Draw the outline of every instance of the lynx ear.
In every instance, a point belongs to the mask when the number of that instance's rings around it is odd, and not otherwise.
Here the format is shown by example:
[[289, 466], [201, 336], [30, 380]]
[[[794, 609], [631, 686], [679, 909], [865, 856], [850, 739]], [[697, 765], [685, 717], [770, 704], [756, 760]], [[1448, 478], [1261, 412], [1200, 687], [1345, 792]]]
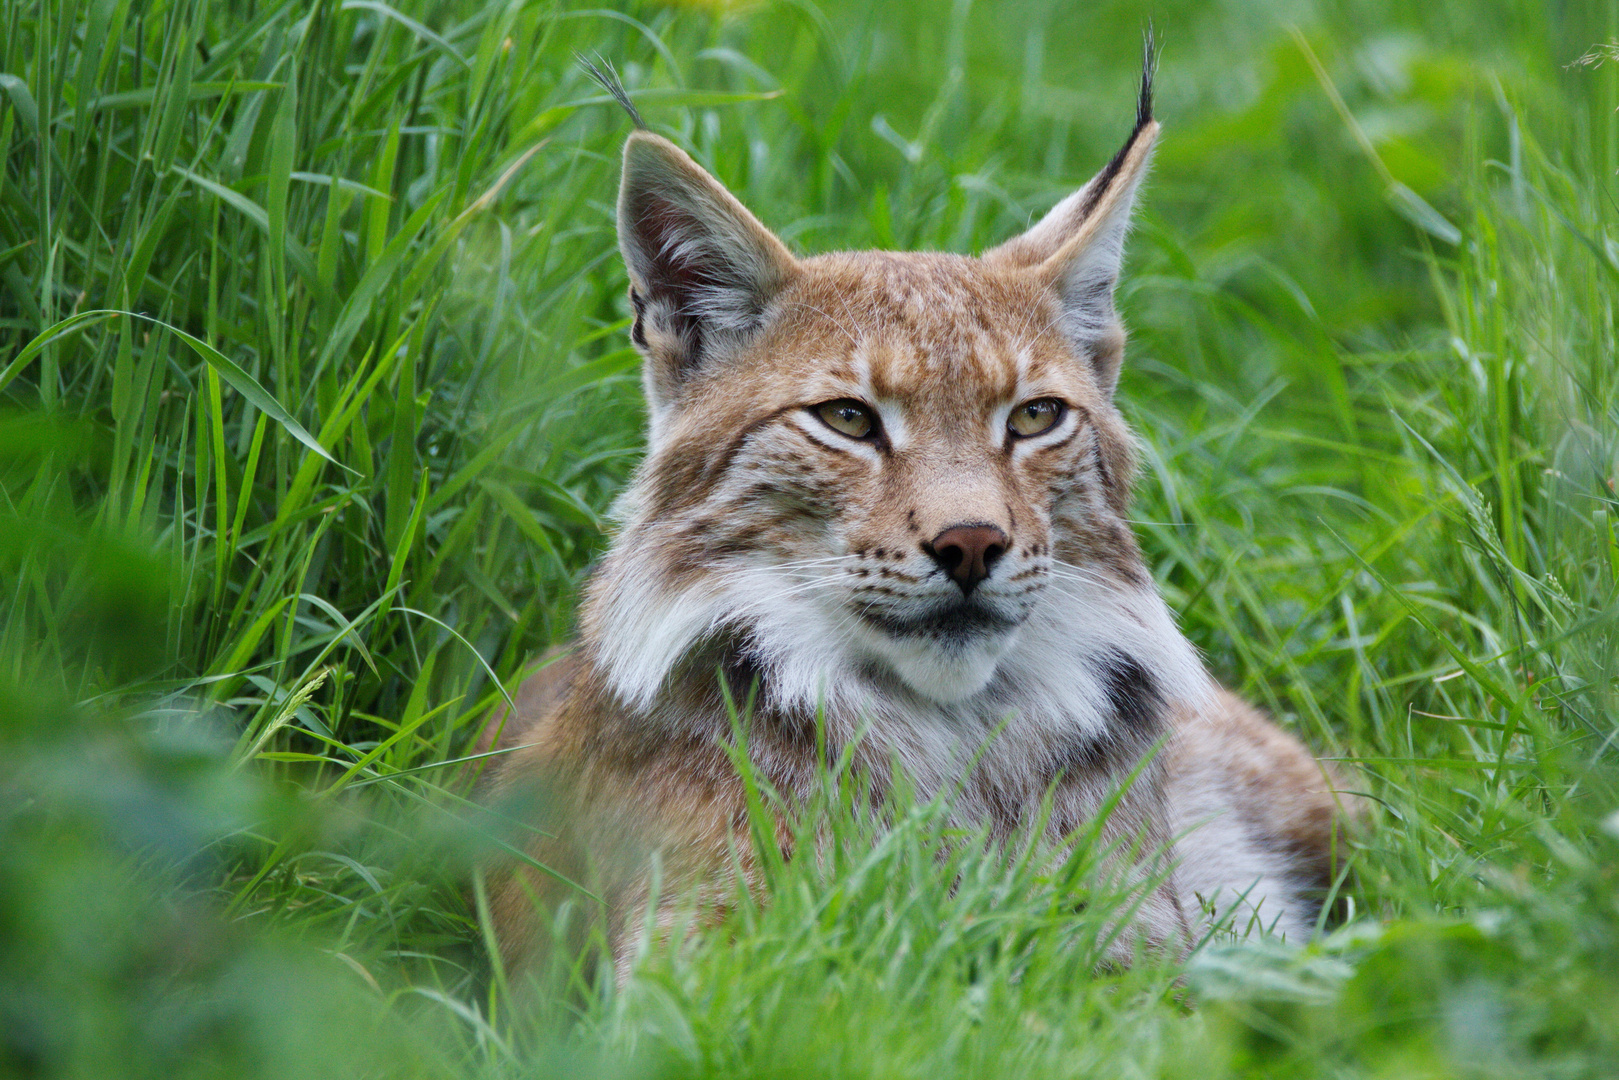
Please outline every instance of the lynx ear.
[[1102, 389], [1110, 395], [1116, 386], [1123, 350], [1123, 330], [1113, 303], [1136, 194], [1148, 168], [1160, 125], [1152, 117], [1153, 41], [1148, 34], [1135, 126], [1126, 142], [1095, 178], [1059, 203], [1030, 230], [984, 254], [983, 259], [996, 265], [1029, 269], [1057, 293], [1064, 315], [1058, 324], [1075, 347], [1090, 359]]
[[718, 182], [672, 142], [646, 131], [635, 131], [626, 142], [618, 209], [619, 244], [628, 270], [635, 315], [632, 337], [646, 358], [645, 383], [656, 426], [659, 415], [675, 402], [682, 384], [700, 365], [733, 349], [759, 328], [768, 304], [792, 274], [796, 263], [788, 249]]

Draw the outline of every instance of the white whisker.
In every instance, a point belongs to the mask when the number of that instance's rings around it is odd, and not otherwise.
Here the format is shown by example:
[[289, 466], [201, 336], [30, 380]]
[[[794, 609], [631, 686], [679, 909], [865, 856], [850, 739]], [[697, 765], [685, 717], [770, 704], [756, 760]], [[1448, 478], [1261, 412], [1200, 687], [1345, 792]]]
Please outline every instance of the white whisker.
[[1101, 574], [1089, 568], [1055, 559], [1047, 571], [1054, 577], [1096, 586], [1124, 595], [1133, 591], [1117, 580]]

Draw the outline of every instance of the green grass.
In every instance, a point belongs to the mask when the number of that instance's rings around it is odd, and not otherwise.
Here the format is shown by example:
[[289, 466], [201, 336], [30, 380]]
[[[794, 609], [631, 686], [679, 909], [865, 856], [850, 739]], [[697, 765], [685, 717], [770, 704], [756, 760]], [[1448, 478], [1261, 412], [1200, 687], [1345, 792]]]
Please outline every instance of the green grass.
[[[0, 1074], [29, 1076], [638, 1075], [695, 1076], [1611, 1076], [1619, 1067], [1619, 327], [1619, 64], [1572, 62], [1619, 36], [1619, 7], [1501, 0], [967, 4], [636, 5], [614, 12], [555, 3], [0, 2]], [[1165, 43], [1159, 108], [1167, 129], [1121, 298], [1133, 334], [1120, 398], [1145, 447], [1137, 526], [1167, 596], [1214, 671], [1342, 766], [1379, 805], [1343, 889], [1346, 924], [1302, 952], [1222, 936], [1189, 961], [1097, 975], [1088, 943], [1125, 896], [1070, 914], [1073, 889], [1098, 886], [1090, 864], [1005, 863], [946, 835], [936, 806], [899, 805], [884, 823], [829, 806], [838, 857], [775, 868], [768, 902], [643, 963], [633, 982], [523, 992], [489, 969], [470, 867], [486, 832], [455, 764], [529, 656], [567, 635], [575, 589], [604, 542], [606, 509], [638, 457], [643, 416], [610, 211], [624, 121], [573, 63], [576, 50], [615, 60], [654, 126], [683, 143], [802, 251], [875, 245], [977, 250], [1012, 232], [1094, 171], [1127, 130], [1140, 29], [1150, 15]]]

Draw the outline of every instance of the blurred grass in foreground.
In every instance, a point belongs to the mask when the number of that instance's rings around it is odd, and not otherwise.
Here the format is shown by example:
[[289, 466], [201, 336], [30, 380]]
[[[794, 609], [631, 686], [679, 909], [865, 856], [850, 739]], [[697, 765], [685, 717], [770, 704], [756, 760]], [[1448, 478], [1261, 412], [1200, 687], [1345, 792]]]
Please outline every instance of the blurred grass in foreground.
[[[1603, 1076], [1619, 1058], [1617, 533], [1619, 69], [1592, 46], [1619, 39], [1615, 6], [1514, 3], [1127, 4], [639, 5], [617, 12], [542, 3], [0, 3], [0, 1072], [19, 1075], [600, 1075]], [[1217, 672], [1354, 772], [1383, 808], [1345, 887], [1349, 924], [1307, 951], [1221, 938], [1180, 971], [1158, 964], [1095, 978], [1062, 900], [1075, 883], [954, 849], [949, 893], [935, 808], [899, 806], [889, 829], [834, 809], [844, 857], [777, 870], [772, 903], [645, 965], [632, 985], [517, 998], [485, 964], [465, 870], [483, 831], [456, 760], [529, 655], [566, 635], [573, 591], [602, 542], [606, 506], [637, 457], [641, 416], [610, 211], [623, 122], [573, 65], [576, 49], [615, 59], [647, 113], [803, 250], [873, 245], [976, 250], [1011, 232], [1091, 173], [1126, 129], [1140, 22], [1148, 13], [1167, 44], [1161, 82], [1166, 135], [1123, 301], [1134, 332], [1122, 398], [1147, 447], [1138, 524], [1171, 602]]]

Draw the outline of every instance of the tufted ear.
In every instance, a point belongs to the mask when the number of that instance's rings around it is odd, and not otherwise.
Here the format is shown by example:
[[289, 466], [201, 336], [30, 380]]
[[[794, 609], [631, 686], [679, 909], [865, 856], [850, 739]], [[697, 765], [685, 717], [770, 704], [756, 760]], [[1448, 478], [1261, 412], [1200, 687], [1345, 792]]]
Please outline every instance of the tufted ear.
[[682, 385], [699, 367], [727, 354], [759, 329], [769, 303], [795, 271], [796, 261], [783, 243], [718, 182], [672, 142], [646, 131], [635, 131], [626, 142], [618, 209], [619, 244], [628, 270], [635, 315], [632, 337], [645, 356], [645, 385], [656, 429], [660, 418], [677, 399]]
[[1136, 121], [1129, 138], [1103, 169], [1078, 191], [1066, 197], [1028, 231], [985, 253], [982, 258], [993, 264], [1030, 270], [1055, 291], [1062, 307], [1061, 329], [1077, 349], [1090, 360], [1104, 393], [1112, 394], [1117, 382], [1123, 347], [1123, 328], [1114, 306], [1114, 294], [1122, 263], [1124, 242], [1129, 229], [1137, 191], [1148, 170], [1159, 127], [1152, 115], [1153, 41], [1148, 32]]

